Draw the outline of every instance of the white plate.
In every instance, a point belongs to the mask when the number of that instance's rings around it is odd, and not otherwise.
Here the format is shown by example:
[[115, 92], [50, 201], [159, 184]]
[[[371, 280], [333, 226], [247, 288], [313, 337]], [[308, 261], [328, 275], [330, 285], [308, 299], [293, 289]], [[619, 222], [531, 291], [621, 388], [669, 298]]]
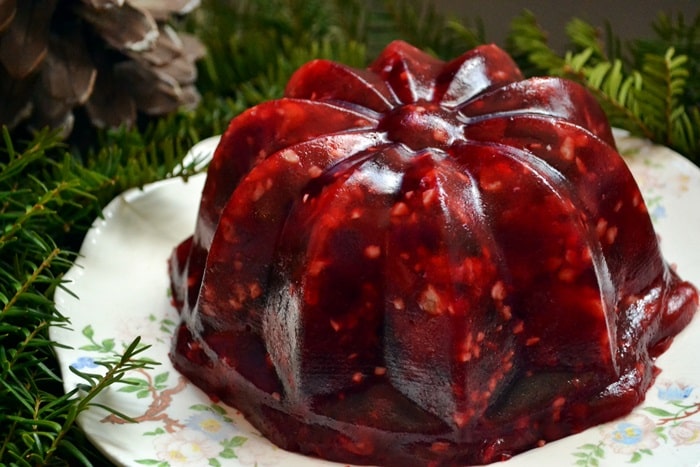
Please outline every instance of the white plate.
[[[174, 370], [167, 355], [178, 316], [169, 303], [166, 261], [173, 247], [192, 233], [204, 176], [200, 174], [186, 183], [177, 178], [149, 185], [143, 190], [128, 190], [107, 206], [103, 218], [96, 221], [85, 240], [78, 263], [66, 276], [69, 288], [79, 299], [59, 289], [54, 297], [59, 311], [71, 319], [72, 329], [52, 328], [51, 338], [72, 348], [57, 348], [66, 391], [82, 382], [67, 367], [97, 371], [94, 362], [116, 356], [137, 336], [151, 346], [146, 355], [162, 364], [153, 369], [128, 375], [137, 385], [112, 385], [97, 400], [120, 410], [140, 423], [123, 423], [99, 408], [91, 408], [78, 419], [93, 443], [118, 465], [135, 465], [310, 466], [339, 465], [279, 450], [258, 434], [234, 409], [215, 404]], [[696, 341], [700, 338], [700, 318], [696, 318], [657, 362], [663, 370], [643, 405], [628, 416], [524, 453], [500, 465], [511, 467], [548, 466], [621, 466], [630, 462], [651, 466], [695, 467], [700, 465], [700, 360]], [[617, 133], [618, 140], [649, 205], [667, 259], [676, 265], [681, 276], [700, 285], [700, 170], [675, 152]], [[213, 138], [196, 145], [193, 152], [211, 154], [218, 140]]]

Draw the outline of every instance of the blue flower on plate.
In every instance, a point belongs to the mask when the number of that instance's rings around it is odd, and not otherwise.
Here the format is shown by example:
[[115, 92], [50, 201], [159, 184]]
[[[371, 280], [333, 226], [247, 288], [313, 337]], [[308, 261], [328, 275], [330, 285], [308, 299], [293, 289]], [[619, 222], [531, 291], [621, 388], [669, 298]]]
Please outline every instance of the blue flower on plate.
[[626, 445], [634, 445], [640, 442], [644, 436], [644, 432], [642, 428], [634, 423], [623, 422], [616, 425], [616, 428], [613, 433], [613, 438], [615, 442]]
[[604, 442], [612, 448], [616, 453], [634, 455], [634, 453], [643, 450], [652, 450], [658, 447], [660, 438], [654, 421], [642, 414], [631, 414], [627, 419], [613, 424], [606, 427], [604, 437]]
[[670, 401], [681, 401], [686, 399], [690, 396], [694, 389], [694, 387], [689, 385], [685, 385], [677, 383], [666, 383], [658, 386], [658, 396], [661, 400]]
[[208, 411], [206, 412], [198, 413], [191, 416], [186, 420], [186, 426], [199, 432], [206, 434], [208, 438], [217, 441], [221, 441], [232, 437], [238, 435], [238, 431], [233, 427], [231, 423], [223, 419], [220, 415]]
[[93, 358], [88, 356], [81, 356], [69, 366], [77, 370], [96, 368], [98, 367]]
[[651, 212], [651, 217], [656, 220], [665, 218], [666, 216], [666, 209], [663, 205], [659, 204], [656, 204], [653, 208]]

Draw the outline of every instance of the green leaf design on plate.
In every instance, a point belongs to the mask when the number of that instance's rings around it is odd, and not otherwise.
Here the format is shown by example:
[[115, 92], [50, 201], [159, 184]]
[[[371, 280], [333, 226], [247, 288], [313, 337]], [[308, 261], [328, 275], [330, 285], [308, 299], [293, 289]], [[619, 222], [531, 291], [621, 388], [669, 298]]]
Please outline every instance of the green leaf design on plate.
[[643, 410], [649, 413], [658, 417], [674, 417], [674, 414], [666, 410], [656, 407], [644, 407]]

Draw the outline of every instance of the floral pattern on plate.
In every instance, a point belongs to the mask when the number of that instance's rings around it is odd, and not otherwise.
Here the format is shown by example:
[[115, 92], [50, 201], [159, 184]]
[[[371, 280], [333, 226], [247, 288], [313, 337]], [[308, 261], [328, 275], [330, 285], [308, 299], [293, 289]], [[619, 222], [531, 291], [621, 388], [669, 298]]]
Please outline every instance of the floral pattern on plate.
[[700, 411], [700, 400], [694, 386], [674, 381], [658, 381], [655, 387], [659, 405], [644, 405], [622, 420], [611, 422], [599, 428], [601, 440], [596, 444], [586, 443], [573, 453], [575, 465], [585, 467], [595, 467], [603, 464], [609, 451], [622, 458], [627, 457], [627, 463], [638, 463], [647, 457], [653, 458], [655, 451], [662, 446], [670, 446], [676, 449], [682, 446], [700, 445], [700, 420], [696, 416]]
[[[139, 423], [129, 423], [96, 407], [81, 415], [80, 423], [90, 438], [116, 465], [178, 466], [182, 465], [315, 467], [340, 465], [283, 451], [262, 438], [235, 409], [214, 402], [175, 371], [168, 358], [170, 339], [178, 318], [167, 297], [166, 260], [174, 246], [192, 232], [204, 177], [200, 175], [183, 182], [179, 179], [168, 180], [122, 194], [105, 209], [104, 219], [97, 220], [85, 239], [80, 262], [67, 275], [73, 295], [61, 290], [55, 296], [58, 309], [72, 320], [72, 329], [52, 328], [52, 339], [71, 348], [57, 348], [67, 390], [82, 382], [68, 367], [95, 372], [101, 367], [96, 362], [117, 356], [137, 336], [149, 346], [143, 355], [161, 363], [153, 368], [130, 373], [124, 384], [111, 386], [99, 396], [98, 402], [115, 408]], [[700, 335], [700, 321], [697, 317], [658, 361], [661, 372], [645, 403], [623, 418], [518, 455], [500, 465], [511, 467], [558, 466], [615, 467], [629, 464], [655, 466], [700, 467], [700, 363], [695, 342]], [[700, 285], [700, 250], [697, 246], [697, 234], [700, 230], [700, 169], [670, 150], [617, 132], [616, 139], [641, 188], [663, 245], [664, 253], [684, 277]], [[212, 154], [218, 140], [212, 137], [193, 148], [194, 153]]]

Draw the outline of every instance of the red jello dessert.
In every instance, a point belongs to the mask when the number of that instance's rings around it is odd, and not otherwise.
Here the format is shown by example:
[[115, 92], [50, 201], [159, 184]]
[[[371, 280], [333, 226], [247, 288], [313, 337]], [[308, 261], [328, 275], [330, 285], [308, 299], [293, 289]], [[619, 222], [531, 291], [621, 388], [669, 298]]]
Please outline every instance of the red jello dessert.
[[256, 106], [233, 120], [217, 148], [207, 176], [194, 235], [176, 248], [170, 262], [173, 298], [182, 318], [171, 355], [178, 370], [209, 394], [239, 409], [256, 428], [282, 448], [347, 463], [406, 466], [483, 464], [499, 460], [625, 414], [642, 401], [657, 372], [653, 362], [691, 318], [698, 305], [697, 291], [664, 263], [641, 193], [616, 149], [607, 120], [594, 99], [578, 84], [555, 78], [524, 78], [507, 53], [492, 45], [481, 46], [445, 63], [401, 42], [392, 42], [366, 71], [318, 59], [294, 73], [283, 98]]

